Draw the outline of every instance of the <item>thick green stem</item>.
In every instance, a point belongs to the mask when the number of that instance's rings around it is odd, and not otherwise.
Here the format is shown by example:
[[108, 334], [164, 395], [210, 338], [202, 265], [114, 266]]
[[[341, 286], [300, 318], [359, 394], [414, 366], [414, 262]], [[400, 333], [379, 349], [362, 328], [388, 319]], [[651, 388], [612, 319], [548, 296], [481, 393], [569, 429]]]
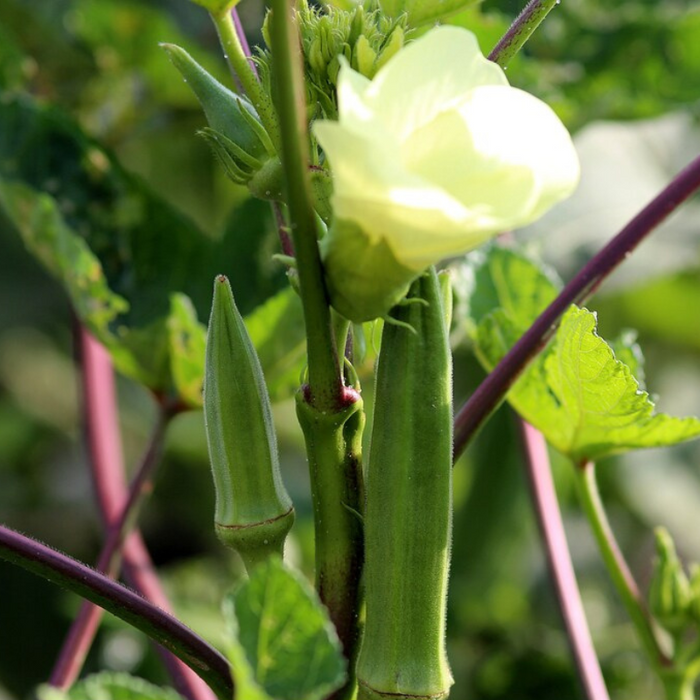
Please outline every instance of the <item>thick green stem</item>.
[[240, 81], [247, 96], [255, 108], [261, 121], [278, 152], [280, 148], [280, 133], [276, 115], [270, 96], [265, 92], [259, 81], [239, 40], [230, 11], [219, 13], [210, 13], [216, 27], [226, 59], [231, 69]]
[[[355, 391], [347, 389], [348, 402], [343, 410], [334, 412], [321, 411], [308, 402], [303, 390], [297, 396], [297, 414], [304, 433], [309, 462], [315, 526], [316, 568], [316, 585], [320, 598], [327, 607], [348, 658], [352, 661], [356, 654], [359, 631], [360, 581], [364, 558], [362, 514], [364, 499], [363, 479], [361, 462], [362, 436], [365, 419], [361, 398]], [[354, 664], [350, 664], [351, 676], [346, 687], [351, 694], [353, 685]]]
[[286, 194], [298, 271], [307, 336], [310, 401], [318, 410], [339, 411], [344, 407], [344, 387], [333, 336], [331, 317], [317, 242], [317, 224], [314, 210], [309, 171], [309, 140], [307, 131], [306, 106], [299, 38], [290, 3], [286, 0], [271, 0], [272, 14], [270, 21], [270, 31], [276, 99], [282, 139], [281, 156], [285, 174]]
[[585, 514], [591, 527], [605, 565], [636, 629], [639, 638], [650, 661], [659, 676], [670, 666], [671, 662], [662, 649], [657, 636], [652, 619], [636, 583], [623, 557], [609, 523], [598, 490], [595, 474], [595, 466], [593, 462], [585, 462], [576, 468], [578, 491]]

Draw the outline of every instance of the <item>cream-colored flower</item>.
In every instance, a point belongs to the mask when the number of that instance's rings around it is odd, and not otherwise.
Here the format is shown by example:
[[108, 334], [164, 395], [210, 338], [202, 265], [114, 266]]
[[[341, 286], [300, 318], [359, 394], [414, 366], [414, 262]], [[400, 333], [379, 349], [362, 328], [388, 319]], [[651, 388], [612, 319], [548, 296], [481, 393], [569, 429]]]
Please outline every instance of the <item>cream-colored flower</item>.
[[495, 234], [530, 223], [572, 192], [579, 179], [579, 163], [569, 134], [554, 112], [544, 102], [521, 90], [510, 87], [502, 69], [482, 56], [474, 34], [464, 29], [446, 26], [435, 28], [399, 52], [370, 81], [344, 64], [338, 82], [339, 121], [317, 121], [313, 130], [331, 165], [334, 183], [332, 227], [321, 245], [327, 280], [334, 306], [355, 322], [381, 316], [400, 299], [412, 278], [439, 260], [471, 250]]

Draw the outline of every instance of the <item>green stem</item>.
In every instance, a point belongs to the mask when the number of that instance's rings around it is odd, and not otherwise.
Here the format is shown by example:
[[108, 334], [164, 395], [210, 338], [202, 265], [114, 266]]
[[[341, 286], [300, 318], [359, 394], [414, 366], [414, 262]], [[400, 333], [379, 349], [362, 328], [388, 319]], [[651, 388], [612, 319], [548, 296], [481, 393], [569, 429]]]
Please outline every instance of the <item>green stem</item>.
[[531, 0], [515, 20], [505, 35], [501, 38], [487, 58], [503, 67], [517, 54], [532, 34], [555, 6], [559, 4], [560, 0]]
[[[322, 412], [306, 401], [302, 391], [297, 396], [297, 414], [304, 433], [310, 469], [315, 528], [316, 566], [316, 586], [321, 599], [328, 609], [347, 657], [352, 661], [357, 651], [359, 635], [360, 581], [364, 558], [362, 515], [364, 500], [364, 493], [361, 460], [362, 436], [365, 418], [360, 395], [349, 389], [348, 396], [352, 391], [352, 400], [341, 412]], [[351, 675], [345, 688], [351, 694], [354, 683], [354, 663], [350, 663]]]
[[595, 463], [586, 461], [576, 469], [578, 491], [585, 514], [591, 527], [605, 565], [636, 629], [639, 638], [650, 661], [660, 677], [672, 662], [663, 651], [656, 634], [651, 616], [647, 609], [637, 585], [623, 557], [609, 523], [598, 490], [595, 474]]
[[219, 13], [209, 13], [215, 25], [227, 61], [232, 71], [238, 78], [247, 96], [255, 108], [278, 153], [280, 150], [280, 133], [276, 115], [270, 96], [266, 93], [259, 81], [251, 65], [237, 34], [230, 11]]
[[333, 336], [331, 317], [317, 242], [317, 225], [314, 210], [309, 171], [309, 146], [300, 44], [291, 4], [286, 0], [271, 0], [270, 32], [276, 99], [282, 138], [282, 161], [285, 173], [287, 201], [298, 270], [307, 337], [310, 402], [320, 410], [337, 411], [342, 409], [344, 404], [344, 387]]

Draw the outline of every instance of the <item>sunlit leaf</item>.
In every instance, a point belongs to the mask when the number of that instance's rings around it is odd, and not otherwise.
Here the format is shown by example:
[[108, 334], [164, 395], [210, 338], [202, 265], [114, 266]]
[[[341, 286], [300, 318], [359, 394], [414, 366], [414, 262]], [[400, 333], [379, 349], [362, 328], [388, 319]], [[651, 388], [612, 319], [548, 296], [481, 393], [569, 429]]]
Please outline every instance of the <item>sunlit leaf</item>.
[[203, 372], [206, 341], [206, 327], [198, 322], [197, 315], [189, 298], [182, 294], [174, 294], [171, 298], [171, 312], [167, 322], [170, 342], [170, 355], [171, 369], [174, 385], [180, 397], [193, 407], [201, 407], [202, 401]]
[[[552, 343], [515, 384], [507, 399], [525, 419], [544, 433], [549, 442], [560, 451], [576, 461], [591, 460], [638, 448], [667, 446], [700, 436], [700, 421], [695, 418], [678, 418], [656, 413], [648, 393], [642, 390], [626, 364], [616, 358], [612, 349], [596, 332], [596, 316], [589, 311], [572, 306], [565, 315]], [[484, 320], [477, 333], [478, 353], [486, 366], [491, 369], [520, 336], [507, 316], [498, 310]]]
[[[643, 357], [632, 333], [625, 333], [610, 346], [596, 332], [596, 315], [572, 305], [562, 319], [561, 324], [549, 346], [527, 368], [508, 394], [508, 400], [523, 417], [544, 433], [549, 442], [564, 454], [575, 460], [594, 459], [638, 448], [671, 445], [700, 435], [700, 421], [694, 418], [678, 418], [654, 413], [654, 405], [633, 372], [639, 372], [643, 381]], [[494, 247], [481, 254], [470, 256], [471, 286], [468, 295], [474, 329], [473, 334], [477, 355], [487, 370], [492, 370], [546, 306], [556, 293], [557, 284], [550, 272], [520, 252]]]
[[182, 696], [171, 688], [165, 688], [154, 685], [140, 678], [121, 673], [102, 672], [88, 677], [80, 681], [67, 690], [62, 690], [48, 685], [40, 686], [37, 692], [39, 700], [182, 700]]
[[236, 688], [237, 697], [241, 700], [264, 700], [269, 697], [278, 700], [319, 700], [330, 695], [345, 679], [345, 663], [340, 650], [340, 643], [324, 609], [310, 585], [275, 557], [254, 569], [249, 579], [225, 600], [224, 611], [229, 627], [229, 651]]

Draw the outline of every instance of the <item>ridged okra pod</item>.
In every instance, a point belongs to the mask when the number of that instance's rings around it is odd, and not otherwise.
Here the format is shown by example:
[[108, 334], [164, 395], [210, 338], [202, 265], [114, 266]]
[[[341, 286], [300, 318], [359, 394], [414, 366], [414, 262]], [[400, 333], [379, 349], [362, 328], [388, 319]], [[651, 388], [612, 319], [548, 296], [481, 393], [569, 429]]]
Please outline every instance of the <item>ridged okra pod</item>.
[[390, 315], [401, 324], [385, 323], [377, 372], [374, 420], [369, 457], [365, 519], [365, 550], [366, 624], [357, 667], [359, 698], [437, 698], [447, 696], [452, 680], [445, 649], [445, 623], [451, 532], [452, 416], [451, 363], [441, 291], [433, 268], [412, 284], [406, 302], [394, 307]]
[[276, 441], [269, 399], [260, 363], [241, 316], [235, 305], [227, 277], [219, 276], [215, 279], [213, 303], [207, 339], [204, 394], [204, 415], [210, 458], [216, 493], [215, 512], [215, 526], [218, 537], [226, 545], [238, 551], [248, 569], [272, 553], [282, 554], [285, 538], [294, 521], [294, 508], [281, 480]]

